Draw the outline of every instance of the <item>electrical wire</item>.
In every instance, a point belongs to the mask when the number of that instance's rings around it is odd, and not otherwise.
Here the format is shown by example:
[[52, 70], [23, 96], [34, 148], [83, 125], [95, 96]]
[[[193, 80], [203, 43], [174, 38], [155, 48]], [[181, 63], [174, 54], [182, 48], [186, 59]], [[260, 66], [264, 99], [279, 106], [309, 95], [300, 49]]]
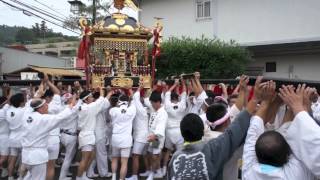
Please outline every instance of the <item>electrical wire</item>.
[[43, 6], [58, 14], [65, 18], [66, 18], [68, 17], [58, 11], [47, 5], [37, 0], [32, 0]]
[[1, 2], [9, 6], [19, 10], [23, 12], [24, 12], [25, 16], [26, 15], [25, 13], [29, 14], [26, 16], [30, 16], [31, 15], [41, 19], [52, 24], [60, 27], [74, 33], [79, 34], [80, 34], [80, 33], [68, 28], [64, 27], [64, 26], [57, 23], [53, 21], [47, 19], [43, 17], [32, 12], [25, 9], [12, 4], [7, 2], [3, 0], [0, 0], [0, 2]]
[[65, 19], [61, 19], [56, 17], [53, 15], [51, 15], [45, 12], [43, 12], [33, 7], [21, 2], [17, 0], [10, 0], [10, 1], [25, 7], [37, 12], [49, 17], [56, 20], [61, 22], [64, 23], [65, 21]]

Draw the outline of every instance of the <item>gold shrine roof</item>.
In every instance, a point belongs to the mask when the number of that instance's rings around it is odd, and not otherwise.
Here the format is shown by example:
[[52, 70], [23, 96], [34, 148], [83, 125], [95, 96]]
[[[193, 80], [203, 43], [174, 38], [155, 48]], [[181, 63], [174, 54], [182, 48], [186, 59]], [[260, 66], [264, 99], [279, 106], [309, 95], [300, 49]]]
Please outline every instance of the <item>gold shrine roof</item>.
[[129, 36], [137, 36], [141, 37], [145, 39], [149, 39], [153, 36], [150, 30], [140, 25], [140, 23], [134, 18], [121, 13], [115, 13], [110, 16], [108, 16], [103, 20], [99, 22], [94, 26], [93, 27], [92, 32], [93, 30], [93, 34], [97, 35], [101, 34], [106, 35], [110, 34], [114, 35]]

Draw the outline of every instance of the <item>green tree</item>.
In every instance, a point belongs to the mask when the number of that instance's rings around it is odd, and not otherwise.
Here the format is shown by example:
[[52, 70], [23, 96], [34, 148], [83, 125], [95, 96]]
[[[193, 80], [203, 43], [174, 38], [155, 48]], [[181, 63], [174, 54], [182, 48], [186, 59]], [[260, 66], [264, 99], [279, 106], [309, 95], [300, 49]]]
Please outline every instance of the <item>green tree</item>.
[[25, 44], [36, 43], [37, 41], [36, 37], [34, 33], [31, 29], [25, 28], [21, 28], [17, 33], [15, 37], [16, 41], [17, 42], [21, 42], [19, 43]]
[[233, 42], [228, 43], [220, 41], [217, 39], [209, 39], [202, 37], [201, 39], [181, 38], [171, 38], [162, 44], [162, 55], [156, 60], [157, 73], [156, 71], [157, 78], [165, 78], [174, 75], [179, 75], [182, 73], [191, 73], [197, 71], [201, 72], [201, 76], [203, 79], [224, 78], [233, 78], [243, 73], [247, 64], [251, 59], [250, 53], [244, 48]]
[[41, 36], [41, 32], [40, 28], [39, 23], [34, 23], [36, 24], [32, 26], [32, 29], [33, 31], [36, 36], [36, 37], [40, 37]]
[[40, 30], [44, 40], [45, 37], [48, 29], [48, 27], [47, 29], [46, 22], [45, 21], [41, 21]]

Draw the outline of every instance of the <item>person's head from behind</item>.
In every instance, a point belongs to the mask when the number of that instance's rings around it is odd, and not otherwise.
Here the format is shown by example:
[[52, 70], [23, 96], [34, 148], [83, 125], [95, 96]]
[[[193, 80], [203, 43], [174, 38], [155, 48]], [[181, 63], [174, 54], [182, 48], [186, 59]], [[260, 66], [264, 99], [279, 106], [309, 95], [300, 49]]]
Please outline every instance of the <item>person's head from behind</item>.
[[179, 96], [176, 92], [172, 92], [171, 95], [170, 99], [171, 97], [171, 102], [174, 103], [178, 103], [179, 101]]
[[207, 90], [205, 91], [208, 97], [214, 99], [216, 95], [215, 95], [213, 91], [209, 90]]
[[229, 95], [228, 101], [229, 107], [231, 107], [235, 104], [238, 97], [238, 94], [234, 94], [230, 96]]
[[84, 91], [80, 94], [80, 98], [84, 103], [89, 104], [93, 102], [94, 102], [94, 98], [91, 92], [89, 91]]
[[94, 101], [98, 99], [100, 96], [100, 92], [97, 91], [92, 94], [92, 95], [94, 99]]
[[255, 146], [256, 155], [259, 163], [262, 164], [266, 164], [271, 165], [277, 167], [281, 167], [287, 163], [289, 159], [290, 153], [291, 155], [291, 150], [289, 145], [286, 141], [284, 137], [278, 132], [274, 131], [268, 131], [264, 133], [258, 138], [258, 139]]
[[116, 107], [118, 103], [119, 99], [119, 94], [114, 94], [110, 97], [110, 101], [109, 99], [111, 107]]
[[125, 94], [121, 94], [119, 98], [118, 104], [119, 106], [123, 105], [127, 105], [129, 101], [129, 97]]
[[205, 99], [201, 107], [203, 112], [206, 112], [209, 106], [211, 106], [213, 103], [213, 99], [209, 97]]
[[180, 123], [180, 130], [183, 137], [186, 142], [191, 142], [200, 141], [202, 138], [204, 134], [204, 125], [202, 119], [196, 114], [191, 113], [184, 116], [184, 117]]
[[47, 100], [41, 99], [33, 99], [30, 104], [31, 108], [33, 108], [33, 110], [41, 114], [48, 114], [48, 105], [46, 101]]
[[228, 112], [228, 110], [224, 103], [214, 103], [210, 106], [209, 106], [206, 112], [206, 115], [208, 123], [211, 129], [212, 130], [223, 131], [229, 126], [230, 122], [230, 118]]
[[72, 100], [73, 101], [72, 97], [73, 99], [73, 95], [70, 93], [66, 93], [62, 95], [62, 98], [61, 98], [64, 104], [71, 104]]
[[22, 93], [18, 93], [16, 94], [12, 96], [11, 96], [10, 100], [10, 104], [14, 107], [16, 108], [21, 107], [23, 107], [25, 104], [25, 98], [23, 94]]
[[157, 92], [158, 91], [153, 91], [150, 96], [149, 99], [152, 105], [153, 109], [157, 110], [161, 108], [161, 101], [162, 103], [161, 93]]
[[52, 91], [49, 89], [47, 89], [42, 97], [42, 98], [46, 100], [47, 103], [50, 103], [51, 102], [54, 95], [53, 91]]

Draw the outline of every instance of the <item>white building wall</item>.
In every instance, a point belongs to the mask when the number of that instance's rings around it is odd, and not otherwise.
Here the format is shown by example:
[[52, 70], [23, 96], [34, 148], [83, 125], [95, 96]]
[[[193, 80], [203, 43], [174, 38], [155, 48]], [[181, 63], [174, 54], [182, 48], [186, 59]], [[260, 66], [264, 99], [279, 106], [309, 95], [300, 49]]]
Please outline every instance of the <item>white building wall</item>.
[[302, 39], [316, 37], [320, 37], [320, 25], [319, 21], [320, 17], [320, 0], [215, 0], [216, 9], [217, 11], [217, 21], [214, 22], [215, 32], [218, 37], [224, 40], [234, 39], [241, 43], [252, 43], [268, 41], [280, 41], [292, 39]]
[[302, 39], [320, 37], [320, 1], [318, 0], [212, 0], [211, 19], [207, 21], [196, 21], [196, 11], [195, 2], [198, 0], [141, 0], [140, 8], [143, 10], [140, 13], [141, 22], [150, 28], [154, 23], [153, 16], [164, 17], [164, 37], [185, 35], [193, 37], [200, 37], [203, 33], [208, 37], [212, 37], [216, 36], [221, 39], [228, 41], [232, 39], [240, 43], [258, 43], [290, 40], [295, 39]]
[[140, 13], [140, 22], [145, 26], [150, 27], [154, 27], [156, 21], [155, 21], [154, 17], [160, 17], [164, 18], [163, 21], [164, 28], [163, 33], [164, 38], [167, 38], [171, 36], [181, 37], [182, 36], [186, 36], [194, 38], [204, 35], [207, 37], [213, 37], [213, 23], [212, 19], [200, 20], [200, 21], [196, 19], [196, 0], [142, 0], [140, 7], [142, 10]]
[[[284, 78], [289, 78], [307, 80], [315, 80], [319, 81], [320, 79], [320, 70], [319, 72], [320, 63], [319, 58], [320, 60], [320, 54], [314, 54], [310, 55], [290, 55], [278, 56], [260, 57], [256, 57], [254, 62], [250, 63], [249, 67], [264, 67], [264, 73], [263, 75], [267, 77]], [[277, 63], [276, 68], [276, 72], [266, 72], [265, 67], [266, 62], [275, 62]], [[290, 66], [293, 66], [293, 69], [292, 74], [289, 73]]]

